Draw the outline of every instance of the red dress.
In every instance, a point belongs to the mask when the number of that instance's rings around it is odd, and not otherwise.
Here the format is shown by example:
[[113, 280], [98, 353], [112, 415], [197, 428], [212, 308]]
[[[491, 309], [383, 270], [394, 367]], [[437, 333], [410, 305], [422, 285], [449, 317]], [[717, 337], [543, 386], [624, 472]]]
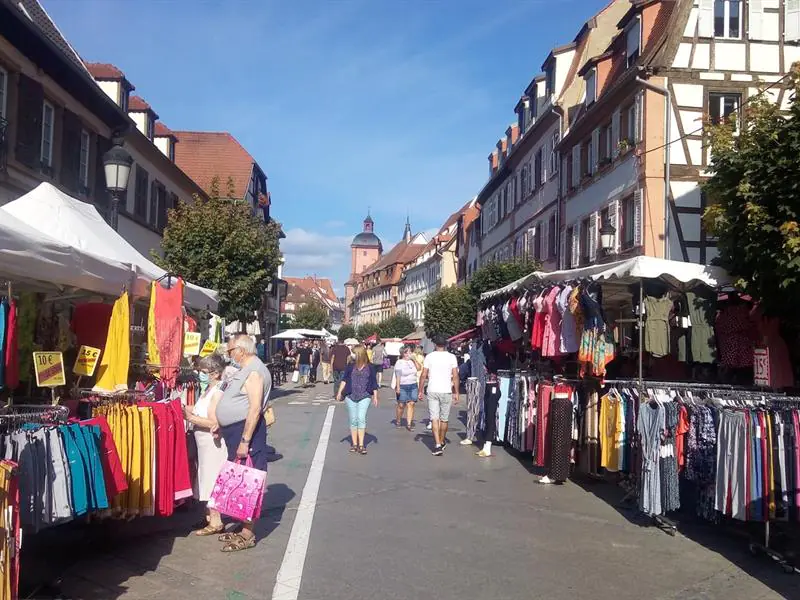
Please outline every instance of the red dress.
[[533, 301], [534, 311], [535, 310], [532, 328], [531, 341], [532, 348], [535, 350], [541, 350], [543, 340], [545, 319], [544, 308], [544, 301], [543, 294], [541, 294]]

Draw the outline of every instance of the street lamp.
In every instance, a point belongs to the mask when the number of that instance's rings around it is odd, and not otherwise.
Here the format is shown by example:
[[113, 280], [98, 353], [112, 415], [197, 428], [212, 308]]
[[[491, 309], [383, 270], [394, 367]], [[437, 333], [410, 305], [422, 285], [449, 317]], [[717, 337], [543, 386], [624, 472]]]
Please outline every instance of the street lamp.
[[111, 203], [110, 224], [114, 230], [118, 230], [118, 217], [119, 209], [118, 207], [120, 199], [127, 191], [130, 173], [133, 160], [129, 153], [120, 145], [115, 145], [103, 155], [103, 161], [107, 190], [111, 195], [112, 199]]
[[605, 254], [608, 255], [612, 253], [615, 246], [616, 230], [607, 220], [600, 229], [601, 246]]

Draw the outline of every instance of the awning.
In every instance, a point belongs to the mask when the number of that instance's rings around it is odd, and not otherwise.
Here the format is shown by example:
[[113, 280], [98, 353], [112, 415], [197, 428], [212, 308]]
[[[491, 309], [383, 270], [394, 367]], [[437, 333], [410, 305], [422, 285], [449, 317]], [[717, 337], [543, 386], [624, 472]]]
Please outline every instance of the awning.
[[403, 341], [419, 341], [423, 339], [425, 335], [424, 331], [416, 331], [409, 334], [403, 338]]
[[374, 333], [368, 337], [362, 342], [366, 344], [369, 343], [375, 343], [379, 340], [377, 333]]
[[[0, 208], [3, 221], [10, 215], [25, 223], [31, 228], [75, 249], [131, 265], [136, 269], [137, 275], [132, 293], [138, 297], [149, 297], [149, 283], [162, 277], [166, 272], [141, 254], [107, 223], [94, 206], [67, 195], [49, 183], [42, 183], [33, 190]], [[184, 303], [192, 308], [216, 311], [218, 307], [218, 292], [186, 282], [184, 290]]]
[[650, 257], [636, 257], [631, 259], [600, 265], [595, 265], [582, 268], [549, 272], [533, 272], [504, 287], [481, 294], [481, 300], [488, 299], [515, 291], [536, 280], [547, 281], [564, 281], [584, 279], [613, 281], [620, 284], [631, 284], [643, 279], [659, 279], [680, 290], [689, 290], [702, 283], [715, 289], [732, 283], [732, 279], [724, 269], [716, 267]]
[[454, 343], [462, 341], [476, 337], [479, 333], [479, 329], [476, 327], [469, 329], [449, 338], [447, 343]]

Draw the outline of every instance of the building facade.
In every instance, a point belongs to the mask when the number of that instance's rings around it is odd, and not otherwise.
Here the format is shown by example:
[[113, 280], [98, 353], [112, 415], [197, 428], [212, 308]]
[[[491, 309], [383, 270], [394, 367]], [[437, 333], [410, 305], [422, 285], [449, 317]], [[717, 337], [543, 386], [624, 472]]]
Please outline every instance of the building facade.
[[[641, 254], [706, 264], [717, 255], [715, 242], [704, 230], [700, 219], [707, 203], [700, 185], [706, 177], [710, 158], [703, 137], [703, 122], [739, 118], [739, 108], [764, 88], [771, 99], [788, 109], [789, 95], [781, 81], [793, 62], [800, 59], [800, 6], [791, 0], [636, 0], [618, 24], [620, 33], [604, 52], [587, 62], [581, 71], [588, 91], [574, 125], [560, 146], [565, 230], [562, 265], [579, 266], [603, 260]], [[613, 249], [600, 250], [598, 229], [607, 223], [617, 231]]]
[[337, 331], [344, 322], [344, 306], [334, 292], [333, 285], [330, 279], [313, 276], [307, 276], [302, 278], [286, 277], [287, 291], [280, 314], [285, 315], [283, 322], [289, 327], [294, 318], [294, 314], [297, 309], [311, 302], [316, 302], [327, 311], [330, 324], [330, 331]]
[[360, 276], [367, 268], [376, 263], [382, 257], [383, 249], [381, 241], [374, 232], [374, 222], [369, 213], [363, 222], [363, 230], [354, 237], [351, 246], [351, 271], [349, 279], [345, 284], [345, 312], [344, 323], [354, 323], [353, 307], [358, 280]]
[[628, 0], [615, 0], [584, 24], [572, 42], [552, 50], [542, 65], [543, 73], [533, 78], [515, 107], [517, 122], [508, 129], [489, 157], [490, 179], [478, 195], [477, 202], [481, 208], [480, 226], [468, 239], [465, 279], [480, 266], [489, 262], [523, 258], [534, 259], [542, 263], [544, 269], [556, 269], [561, 227], [559, 175], [561, 168], [558, 148], [562, 137], [570, 129], [574, 116], [574, 107], [580, 103], [585, 93], [585, 81], [576, 75], [580, 67], [587, 59], [603, 51], [617, 32], [617, 23], [629, 8]]

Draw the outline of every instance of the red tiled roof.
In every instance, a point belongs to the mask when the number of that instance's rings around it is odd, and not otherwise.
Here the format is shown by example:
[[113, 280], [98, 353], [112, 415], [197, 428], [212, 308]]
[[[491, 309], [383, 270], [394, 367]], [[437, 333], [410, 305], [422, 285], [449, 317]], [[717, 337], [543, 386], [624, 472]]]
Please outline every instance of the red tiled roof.
[[174, 131], [179, 143], [177, 147], [175, 160], [179, 167], [207, 192], [215, 175], [219, 178], [221, 191], [225, 194], [228, 177], [232, 178], [235, 198], [244, 198], [250, 185], [255, 160], [229, 132], [208, 132]]
[[129, 99], [129, 103], [128, 105], [129, 111], [135, 111], [139, 112], [150, 111], [155, 112], [152, 108], [144, 99], [137, 95], [132, 95]]
[[155, 125], [155, 136], [160, 137], [169, 137], [176, 138], [175, 134], [159, 120]]
[[124, 73], [114, 65], [106, 63], [93, 63], [85, 62], [84, 64], [91, 75], [96, 79], [120, 80], [125, 78]]

